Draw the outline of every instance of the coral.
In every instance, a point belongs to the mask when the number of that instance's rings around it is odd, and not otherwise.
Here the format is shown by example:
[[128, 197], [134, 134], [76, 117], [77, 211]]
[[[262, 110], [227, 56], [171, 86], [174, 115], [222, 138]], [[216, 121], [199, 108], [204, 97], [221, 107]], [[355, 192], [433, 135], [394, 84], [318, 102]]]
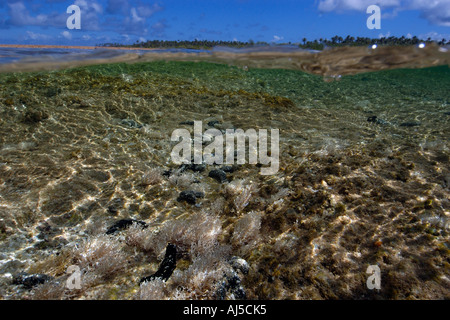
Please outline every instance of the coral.
[[129, 227], [134, 224], [138, 225], [143, 228], [144, 228], [148, 227], [146, 223], [142, 221], [134, 219], [122, 219], [118, 221], [117, 221], [112, 225], [110, 226], [106, 232], [106, 234], [113, 234], [121, 230], [123, 230]]
[[138, 295], [135, 299], [144, 300], [167, 300], [171, 298], [173, 294], [171, 289], [167, 283], [161, 278], [156, 278], [151, 281], [147, 281], [141, 284], [140, 289]]
[[231, 271], [231, 267], [226, 261], [230, 253], [230, 248], [226, 246], [213, 246], [209, 251], [197, 256], [193, 259], [192, 264], [185, 271], [176, 270], [171, 278], [167, 283], [163, 283], [160, 279], [153, 280], [141, 285], [140, 294], [140, 299], [152, 299], [157, 297], [159, 299], [215, 299], [217, 290], [220, 286], [225, 274]]
[[140, 286], [136, 299], [151, 300], [157, 299], [161, 300], [172, 299], [215, 299], [217, 292], [221, 285], [225, 274], [232, 272], [232, 266], [226, 261], [230, 255], [230, 247], [217, 244], [208, 248], [208, 251], [200, 250], [193, 250], [196, 252], [192, 256], [192, 262], [187, 269], [181, 270], [176, 268], [168, 282], [159, 277], [146, 279]]
[[287, 188], [281, 188], [276, 194], [272, 195], [269, 202], [276, 202], [287, 197], [291, 194], [291, 191]]
[[98, 277], [104, 279], [109, 279], [113, 278], [125, 268], [127, 264], [127, 257], [123, 251], [123, 244], [118, 241], [107, 236], [100, 236], [94, 237], [84, 241], [73, 251], [74, 261], [74, 265], [77, 265], [84, 273], [91, 273], [94, 277]]
[[152, 168], [151, 168], [143, 174], [140, 183], [141, 185], [148, 186], [159, 184], [163, 179], [162, 172], [160, 169]]
[[180, 188], [185, 189], [189, 188], [194, 183], [195, 179], [195, 175], [192, 173], [188, 173], [182, 171], [182, 170], [178, 170], [171, 174], [169, 178], [169, 182], [174, 185]]
[[167, 221], [158, 228], [148, 228], [144, 230], [138, 230], [132, 227], [128, 230], [126, 239], [128, 244], [133, 245], [146, 251], [153, 251], [157, 256], [161, 255], [166, 247], [167, 243], [171, 243], [177, 246], [181, 254], [188, 254], [192, 256], [200, 255], [208, 251], [211, 247], [215, 246], [222, 231], [222, 226], [219, 217], [206, 212], [201, 211], [187, 216], [182, 216], [177, 219]]
[[257, 192], [257, 188], [254, 184], [244, 185], [245, 181], [243, 180], [235, 180], [226, 185], [225, 190], [225, 196], [229, 198], [233, 198], [232, 203], [235, 210], [238, 214], [242, 213], [243, 211], [248, 205], [253, 195]]
[[64, 298], [64, 293], [66, 290], [64, 282], [62, 283], [51, 281], [52, 282], [47, 282], [38, 286], [33, 290], [32, 297], [33, 300], [60, 300]]
[[252, 249], [257, 245], [261, 238], [260, 231], [262, 214], [259, 212], [251, 212], [244, 215], [238, 219], [234, 226], [234, 230], [232, 236], [231, 241], [234, 247], [239, 248], [238, 253], [242, 255]]

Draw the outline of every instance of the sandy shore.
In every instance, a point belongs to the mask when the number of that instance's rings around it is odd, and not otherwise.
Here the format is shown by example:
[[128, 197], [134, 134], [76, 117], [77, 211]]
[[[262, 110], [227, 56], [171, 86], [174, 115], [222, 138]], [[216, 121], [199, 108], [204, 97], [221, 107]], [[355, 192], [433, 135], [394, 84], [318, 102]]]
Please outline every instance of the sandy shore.
[[157, 50], [153, 48], [146, 48], [124, 47], [112, 47], [90, 46], [74, 46], [52, 45], [29, 45], [9, 44], [0, 44], [0, 48], [25, 48], [58, 49], [75, 49], [88, 50], [103, 49], [124, 50]]
[[114, 47], [88, 46], [73, 46], [51, 45], [30, 45], [8, 44], [0, 44], [0, 48], [13, 48], [36, 49], [57, 49], [80, 50], [97, 50], [108, 49], [129, 51], [127, 52], [113, 57], [93, 59], [89, 59], [61, 61], [37, 61], [14, 63], [0, 64], [0, 73], [5, 72], [18, 72], [51, 70], [96, 64], [127, 62], [133, 62], [140, 58], [138, 53], [130, 52], [138, 50], [152, 51], [156, 49], [150, 48], [136, 48]]

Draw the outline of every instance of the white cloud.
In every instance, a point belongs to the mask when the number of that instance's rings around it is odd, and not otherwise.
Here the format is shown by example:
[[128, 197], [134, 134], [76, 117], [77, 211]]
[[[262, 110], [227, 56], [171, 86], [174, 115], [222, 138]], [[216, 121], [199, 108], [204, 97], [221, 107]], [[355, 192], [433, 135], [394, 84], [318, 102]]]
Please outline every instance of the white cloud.
[[[112, 31], [142, 36], [146, 36], [150, 30], [161, 36], [165, 29], [169, 27], [167, 22], [162, 20], [151, 26], [150, 18], [154, 16], [157, 12], [164, 10], [163, 6], [157, 3], [148, 3], [155, 1], [144, 0], [46, 0], [40, 2], [55, 3], [65, 3], [77, 5], [81, 11], [82, 30], [87, 31]], [[51, 6], [37, 5], [35, 0], [0, 0], [0, 7], [4, 7], [6, 14], [0, 17], [0, 26], [32, 26], [65, 28], [67, 19], [69, 16], [64, 9], [59, 8], [54, 10]]]
[[26, 31], [27, 36], [26, 34], [25, 40], [47, 40], [51, 38], [49, 35], [37, 33], [30, 31]]
[[168, 26], [165, 19], [162, 19], [155, 23], [151, 26], [151, 31], [152, 35], [158, 36], [162, 36], [167, 28]]
[[140, 17], [139, 16], [137, 13], [136, 8], [132, 7], [134, 8], [131, 8], [131, 12], [132, 22], [134, 23], [138, 23], [143, 21], [144, 19]]
[[[38, 26], [47, 27], [51, 26], [56, 27], [65, 27], [68, 16], [65, 10], [61, 11], [53, 11], [49, 13], [32, 15], [33, 11], [29, 5], [26, 5], [29, 0], [13, 1], [7, 3], [8, 9], [8, 14], [9, 18], [6, 22], [7, 24], [15, 26]], [[83, 24], [82, 22], [83, 29], [92, 30], [99, 30], [99, 16], [103, 11], [100, 4], [91, 0], [88, 1], [84, 0], [75, 0], [74, 4], [80, 7]]]
[[70, 32], [66, 30], [66, 31], [61, 32], [61, 35], [65, 38], [69, 40], [73, 39], [72, 38], [72, 36]]
[[102, 13], [103, 11], [103, 9], [101, 5], [93, 1], [79, 0], [77, 0], [73, 3], [78, 6], [82, 9], [91, 10], [95, 11], [97, 13]]
[[73, 3], [80, 7], [82, 24], [82, 30], [101, 30], [99, 20], [100, 22], [100, 16], [103, 12], [103, 8], [98, 2], [90, 0], [89, 1], [83, 0], [77, 0]]
[[142, 17], [150, 17], [155, 13], [159, 11], [163, 10], [163, 8], [157, 4], [152, 4], [154, 5], [142, 5], [137, 8], [139, 12]]
[[443, 39], [449, 40], [450, 38], [450, 34], [446, 34], [438, 33], [434, 31], [430, 31], [432, 32], [427, 32], [429, 33], [419, 35], [418, 38], [427, 40], [425, 39], [432, 38], [430, 39], [436, 41], [440, 41]]
[[21, 2], [16, 2], [14, 3], [8, 3], [11, 23], [14, 25], [44, 25], [47, 21], [47, 16], [42, 14], [35, 17], [31, 16], [27, 10], [26, 6]]
[[350, 10], [365, 11], [369, 5], [377, 5], [381, 7], [395, 7], [400, 5], [400, 0], [380, 0], [376, 1], [372, 0], [320, 0], [318, 8], [322, 12], [327, 12], [336, 11], [341, 12]]
[[122, 34], [122, 36], [124, 39], [124, 41], [129, 42], [131, 41], [131, 39], [129, 35], [127, 34]]
[[[319, 0], [318, 8], [320, 12], [330, 12], [334, 11], [340, 13], [347, 11], [353, 10], [365, 12], [368, 6], [375, 4], [381, 7], [384, 17], [388, 17], [390, 16], [395, 17], [399, 11], [410, 10], [416, 10], [420, 11], [422, 17], [426, 19], [432, 24], [446, 26], [450, 26], [450, 0]], [[383, 13], [385, 9], [392, 10], [392, 13]]]
[[272, 41], [270, 42], [277, 42], [282, 40], [285, 38], [282, 36], [274, 35]]
[[413, 1], [417, 9], [421, 10], [422, 16], [432, 23], [438, 25], [446, 26], [450, 26], [450, 0], [443, 0], [437, 1], [439, 0], [429, 1], [417, 0]]

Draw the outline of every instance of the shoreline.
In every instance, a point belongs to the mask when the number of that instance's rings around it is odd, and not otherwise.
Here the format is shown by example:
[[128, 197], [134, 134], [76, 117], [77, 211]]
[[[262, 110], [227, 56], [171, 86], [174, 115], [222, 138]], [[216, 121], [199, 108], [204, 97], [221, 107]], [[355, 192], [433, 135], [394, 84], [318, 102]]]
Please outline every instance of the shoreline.
[[11, 44], [0, 44], [0, 48], [16, 48], [39, 49], [68, 49], [91, 50], [101, 49], [122, 50], [144, 50], [148, 51], [157, 50], [159, 49], [153, 48], [146, 48], [124, 47], [113, 47], [91, 46], [76, 46], [54, 45], [31, 45]]

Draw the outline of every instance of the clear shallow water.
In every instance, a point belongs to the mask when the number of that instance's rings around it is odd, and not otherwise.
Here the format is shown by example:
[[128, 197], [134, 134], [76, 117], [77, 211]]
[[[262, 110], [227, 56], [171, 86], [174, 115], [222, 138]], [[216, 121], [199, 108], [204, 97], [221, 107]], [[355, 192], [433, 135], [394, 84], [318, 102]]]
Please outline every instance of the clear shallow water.
[[[235, 289], [221, 285], [233, 271], [238, 274], [247, 298], [256, 299], [404, 299], [408, 298], [437, 299], [449, 297], [449, 171], [450, 71], [447, 65], [437, 66], [449, 58], [437, 48], [427, 52], [411, 48], [369, 59], [359, 51], [339, 51], [335, 56], [301, 52], [239, 53], [221, 51], [213, 57], [175, 53], [171, 60], [203, 60], [207, 62], [183, 61], [158, 61], [170, 58], [166, 54], [141, 57], [142, 63], [112, 63], [59, 70], [0, 74], [0, 275], [0, 294], [4, 299], [37, 298], [75, 299], [80, 298], [102, 299], [177, 298], [215, 299], [225, 290], [227, 299], [239, 297]], [[280, 129], [280, 169], [274, 176], [261, 176], [258, 165], [237, 165], [222, 184], [209, 176], [209, 172], [221, 166], [207, 166], [201, 173], [172, 164], [170, 153], [174, 145], [169, 139], [174, 129], [184, 128], [192, 132], [194, 120], [202, 121], [204, 128]], [[140, 287], [139, 279], [156, 271], [169, 241], [180, 249], [176, 270], [166, 283], [157, 281]], [[13, 276], [21, 271], [52, 276], [51, 282], [30, 289], [11, 283]], [[104, 234], [114, 222], [124, 217], [146, 222], [150, 226], [144, 230], [137, 226], [113, 235]], [[78, 265], [82, 271], [82, 289], [73, 291], [64, 286], [69, 265]], [[369, 290], [366, 285], [368, 265], [378, 265], [382, 271], [381, 290]], [[234, 271], [228, 261], [233, 255], [246, 259], [250, 272]], [[195, 204], [177, 201], [181, 191], [203, 192]], [[54, 65], [34, 61], [32, 67], [47, 69]], [[27, 70], [31, 65], [24, 63], [19, 69]]]
[[[72, 47], [52, 47], [34, 48], [26, 46], [24, 47], [8, 47], [5, 45], [0, 45], [0, 65], [7, 67], [13, 63], [23, 65], [25, 71], [27, 65], [38, 65], [44, 63], [54, 63], [57, 65], [48, 67], [51, 69], [58, 68], [58, 63], [62, 61], [72, 61], [74, 64], [78, 62], [82, 64], [88, 61], [110, 59], [123, 56], [129, 53], [134, 53], [137, 57], [149, 51], [145, 49], [139, 50], [138, 48], [132, 49], [116, 49], [97, 47], [80, 47], [80, 49]], [[155, 53], [196, 53], [209, 52], [206, 50], [181, 49], [152, 49], [151, 51]]]

